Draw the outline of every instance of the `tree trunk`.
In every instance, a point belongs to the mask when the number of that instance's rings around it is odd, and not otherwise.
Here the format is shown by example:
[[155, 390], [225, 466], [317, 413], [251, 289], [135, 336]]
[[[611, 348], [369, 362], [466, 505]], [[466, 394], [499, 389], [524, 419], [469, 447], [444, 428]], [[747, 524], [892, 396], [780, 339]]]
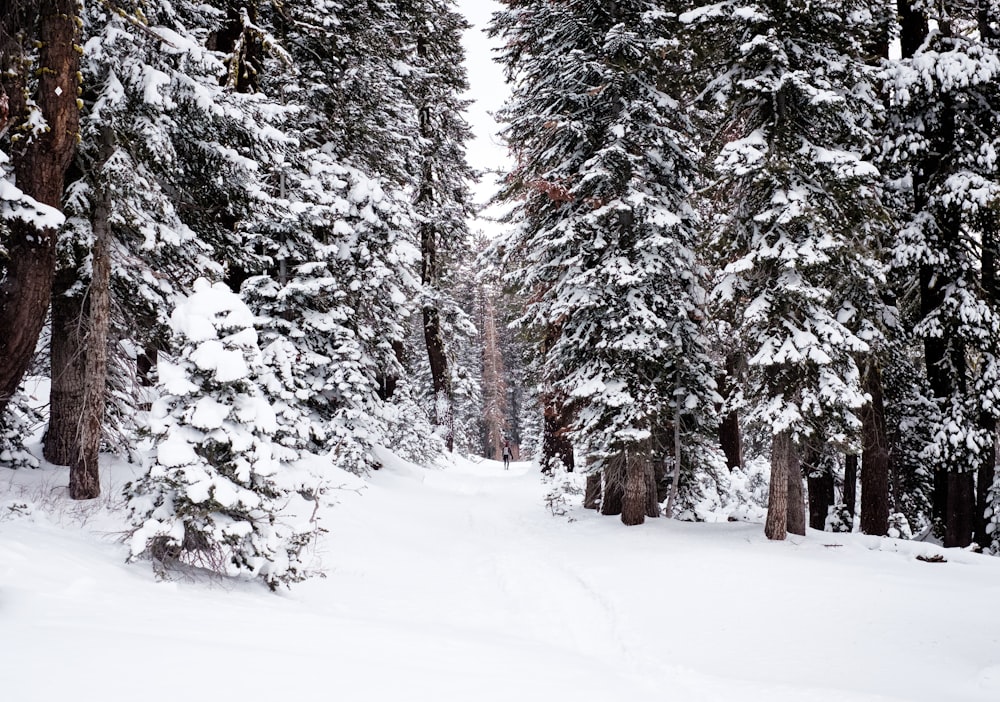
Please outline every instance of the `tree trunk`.
[[[10, 127], [16, 128], [27, 116], [22, 68], [16, 65], [21, 58], [14, 38], [22, 31], [27, 40], [37, 40], [39, 45], [38, 65], [31, 66], [38, 78], [38, 90], [33, 99], [48, 126], [47, 130], [25, 141], [26, 145], [11, 154], [18, 188], [42, 204], [60, 208], [66, 172], [73, 159], [79, 134], [79, 110], [77, 105], [79, 60], [77, 45], [77, 0], [41, 0], [34, 15], [30, 6], [20, 13], [8, 8], [3, 14], [0, 52], [8, 55], [0, 57], [0, 84], [11, 103], [8, 107]], [[15, 219], [8, 221], [7, 259], [0, 267], [0, 367], [0, 416], [21, 381], [31, 361], [49, 304], [55, 267], [56, 227], [37, 228], [34, 224]], [[33, 27], [36, 16], [39, 23], [37, 36]]]
[[647, 481], [646, 477], [648, 456], [635, 451], [627, 451], [624, 455], [625, 469], [626, 473], [621, 518], [622, 523], [629, 526], [644, 524], [647, 507]]
[[562, 397], [557, 394], [550, 394], [544, 401], [543, 419], [542, 472], [550, 472], [559, 462], [569, 472], [573, 472], [574, 466], [573, 447], [568, 435], [571, 418], [569, 408], [565, 406]]
[[449, 452], [454, 451], [454, 433], [455, 435], [452, 386], [440, 323], [440, 315], [436, 308], [425, 306], [423, 310], [424, 336], [430, 365], [434, 406], [433, 419], [435, 426], [443, 428], [446, 447]]
[[56, 275], [53, 288], [51, 322], [52, 326], [50, 364], [51, 381], [49, 422], [44, 439], [43, 454], [48, 461], [57, 465], [69, 466], [80, 449], [81, 422], [83, 417], [87, 356], [86, 332], [88, 300], [83, 293], [69, 294], [78, 279], [78, 271], [74, 269], [61, 271]]
[[888, 533], [890, 463], [886, 429], [881, 372], [873, 361], [868, 360], [864, 381], [866, 391], [872, 398], [862, 409], [861, 504], [860, 526], [862, 533], [882, 536]]
[[602, 481], [600, 472], [594, 472], [587, 475], [583, 506], [587, 509], [597, 509], [601, 502], [601, 483]]
[[784, 540], [787, 534], [789, 467], [792, 457], [792, 448], [790, 435], [787, 430], [773, 436], [772, 443], [770, 480], [767, 516], [765, 526], [765, 534], [768, 539], [775, 540]]
[[601, 504], [601, 514], [607, 516], [618, 515], [622, 513], [625, 487], [625, 469], [623, 457], [615, 456], [605, 462], [604, 475], [604, 485], [603, 498]]
[[[85, 376], [82, 413], [79, 422], [80, 427], [78, 449], [71, 457], [69, 491], [72, 499], [91, 499], [100, 495], [99, 466], [99, 453], [103, 431], [107, 378], [107, 355], [110, 320], [110, 218], [111, 212], [110, 197], [105, 187], [97, 187], [97, 199], [92, 216], [93, 240], [91, 283], [88, 293], [85, 350]], [[102, 168], [116, 148], [111, 130], [106, 127], [102, 134], [102, 151], [100, 161]]]
[[845, 458], [845, 467], [844, 490], [843, 501], [848, 511], [852, 518], [856, 515], [856, 495], [858, 471], [859, 459], [858, 455], [847, 455]]
[[645, 461], [645, 467], [644, 471], [646, 486], [646, 516], [652, 518], [660, 518], [660, 506], [658, 498], [656, 476], [653, 461], [647, 457]]
[[[718, 430], [720, 445], [726, 458], [728, 468], [731, 470], [743, 468], [743, 447], [738, 412], [733, 410], [722, 417]], [[727, 357], [726, 366], [726, 373], [718, 378], [720, 396], [726, 397], [729, 391], [729, 379], [736, 375], [738, 368], [738, 355], [731, 354]]]
[[787, 500], [787, 519], [786, 526], [788, 533], [799, 535], [806, 535], [805, 498], [803, 492], [803, 480], [801, 466], [793, 445], [790, 441], [790, 451], [787, 466], [788, 491]]
[[822, 454], [815, 449], [811, 449], [807, 455], [808, 462], [805, 468], [808, 486], [809, 522], [809, 527], [821, 531], [825, 530], [827, 516], [835, 501], [833, 473], [828, 462], [823, 460]]
[[960, 472], [950, 470], [947, 474], [947, 495], [945, 529], [943, 545], [947, 547], [966, 547], [971, 543], [976, 521], [975, 488], [974, 472], [970, 471]]

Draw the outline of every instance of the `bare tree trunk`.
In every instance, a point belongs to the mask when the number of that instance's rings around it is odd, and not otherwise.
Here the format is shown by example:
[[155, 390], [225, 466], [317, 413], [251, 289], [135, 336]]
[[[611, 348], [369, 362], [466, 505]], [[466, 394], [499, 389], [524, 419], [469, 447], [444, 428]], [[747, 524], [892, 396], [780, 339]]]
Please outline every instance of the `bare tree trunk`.
[[976, 516], [975, 495], [976, 489], [974, 472], [970, 470], [962, 472], [952, 471], [947, 472], [947, 494], [945, 532], [943, 543], [944, 547], [967, 547], [972, 541], [972, 535], [975, 529]]
[[845, 456], [845, 467], [844, 492], [843, 501], [852, 518], [856, 515], [856, 495], [858, 471], [859, 457], [853, 454]]
[[621, 520], [623, 524], [630, 526], [644, 524], [647, 506], [647, 491], [646, 468], [647, 456], [636, 451], [626, 451], [624, 457], [626, 471]]
[[[725, 455], [729, 469], [743, 468], [743, 446], [738, 413], [734, 410], [723, 416], [718, 429], [720, 445]], [[719, 377], [719, 393], [724, 397], [729, 393], [730, 378], [735, 377], [738, 369], [739, 355], [731, 354], [727, 357], [726, 366], [726, 374]]]
[[657, 491], [656, 476], [653, 461], [647, 457], [645, 464], [645, 471], [646, 493], [647, 497], [646, 504], [646, 516], [652, 518], [660, 518], [660, 506]]
[[828, 462], [824, 461], [821, 453], [814, 448], [808, 451], [805, 469], [807, 475], [809, 514], [809, 527], [821, 531], [825, 529], [827, 517], [835, 499], [834, 490], [834, 477]]
[[[69, 490], [72, 499], [91, 499], [100, 495], [99, 466], [99, 454], [103, 430], [107, 377], [107, 354], [110, 319], [110, 196], [105, 188], [99, 187], [92, 219], [94, 238], [91, 279], [88, 295], [85, 349], [85, 376], [82, 412], [79, 422], [78, 449], [71, 458]], [[115, 147], [112, 132], [106, 127], [102, 134], [101, 167], [111, 156]]]
[[772, 443], [770, 480], [767, 516], [765, 526], [765, 534], [768, 539], [775, 540], [785, 540], [787, 533], [788, 501], [788, 476], [792, 450], [790, 435], [787, 430], [773, 436]]
[[862, 409], [861, 504], [861, 516], [860, 525], [862, 533], [874, 535], [885, 535], [888, 531], [889, 503], [889, 481], [890, 475], [889, 454], [884, 412], [881, 374], [877, 366], [869, 360], [864, 379], [865, 389], [872, 398]]
[[601, 504], [601, 514], [608, 516], [622, 514], [626, 474], [623, 456], [618, 455], [607, 460], [604, 469], [604, 485], [603, 498]]
[[787, 519], [786, 526], [788, 533], [799, 535], [805, 535], [806, 531], [805, 502], [805, 497], [803, 493], [803, 480], [801, 466], [794, 445], [790, 445], [790, 449], [787, 467], [788, 490], [787, 499]]
[[601, 483], [602, 481], [600, 472], [595, 472], [587, 475], [586, 485], [583, 506], [587, 509], [597, 509], [601, 501]]
[[[24, 140], [27, 145], [11, 154], [18, 186], [25, 194], [46, 205], [60, 209], [66, 171], [73, 159], [79, 134], [79, 110], [77, 104], [79, 57], [77, 50], [77, 4], [75, 0], [41, 0], [35, 9], [30, 2], [4, 11], [0, 26], [0, 91], [8, 97], [8, 126], [16, 128], [27, 118], [24, 71], [19, 41], [38, 41], [39, 63], [32, 67], [38, 77], [38, 89], [33, 98], [49, 129]], [[49, 303], [55, 267], [56, 227], [38, 228], [32, 223], [16, 219], [8, 221], [7, 261], [0, 263], [0, 365], [0, 416], [20, 383], [33, 355]], [[38, 34], [34, 25], [37, 18]]]
[[[673, 468], [670, 488], [665, 513], [667, 519], [673, 518], [673, 511], [678, 492], [681, 467], [681, 449], [680, 432], [681, 416], [678, 409], [674, 417], [673, 434]], [[679, 395], [677, 398], [679, 407]]]

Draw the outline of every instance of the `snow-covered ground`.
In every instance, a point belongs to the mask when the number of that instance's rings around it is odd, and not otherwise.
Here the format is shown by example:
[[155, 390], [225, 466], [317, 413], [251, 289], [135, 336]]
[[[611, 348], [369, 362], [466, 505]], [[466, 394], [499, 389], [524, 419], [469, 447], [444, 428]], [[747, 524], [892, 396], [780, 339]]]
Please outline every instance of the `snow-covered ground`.
[[[324, 510], [321, 521], [327, 530], [316, 553], [328, 574], [276, 595], [253, 583], [183, 578], [158, 583], [147, 564], [125, 565], [127, 550], [114, 533], [124, 528], [111, 503], [129, 468], [115, 465], [103, 499], [86, 507], [64, 501], [65, 474], [57, 468], [0, 473], [0, 699], [23, 702], [69, 699], [113, 701], [206, 700], [581, 700], [643, 699], [732, 702], [997, 701], [1000, 692], [1000, 559], [925, 545], [862, 536], [817, 533], [778, 544], [765, 541], [759, 523], [690, 524], [658, 519], [635, 529], [576, 507], [567, 517], [553, 517], [542, 503], [547, 488], [533, 466], [457, 460], [447, 467], [419, 468], [386, 456], [387, 466], [364, 483], [345, 475], [338, 505]], [[931, 565], [914, 556], [942, 552], [948, 562]]]

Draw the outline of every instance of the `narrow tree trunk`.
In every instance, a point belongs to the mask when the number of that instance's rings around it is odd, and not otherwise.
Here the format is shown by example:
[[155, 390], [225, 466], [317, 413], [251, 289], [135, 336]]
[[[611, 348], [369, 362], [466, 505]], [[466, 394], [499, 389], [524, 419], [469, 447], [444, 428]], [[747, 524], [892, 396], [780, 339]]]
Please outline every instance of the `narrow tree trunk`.
[[[672, 474], [669, 494], [667, 500], [665, 515], [668, 519], [673, 518], [673, 511], [678, 492], [681, 467], [681, 449], [680, 430], [681, 416], [678, 408], [675, 413], [673, 429], [673, 459]], [[679, 396], [677, 396], [678, 404], [679, 409]]]
[[[85, 351], [85, 377], [82, 412], [79, 422], [80, 430], [78, 450], [71, 456], [69, 490], [72, 499], [91, 499], [100, 495], [99, 466], [99, 454], [103, 430], [107, 377], [107, 354], [110, 319], [110, 217], [111, 213], [110, 196], [105, 188], [98, 187], [92, 222], [94, 237], [91, 266], [91, 283], [88, 291]], [[111, 158], [114, 148], [114, 140], [110, 129], [105, 128], [102, 137], [101, 167]]]
[[975, 491], [976, 491], [974, 475], [972, 471], [959, 472], [954, 470], [947, 473], [947, 494], [945, 532], [943, 543], [944, 547], [966, 547], [971, 543], [976, 521]]
[[449, 452], [454, 451], [454, 433], [455, 435], [452, 386], [440, 323], [440, 315], [436, 308], [425, 306], [423, 310], [424, 335], [431, 373], [432, 389], [434, 400], [433, 423], [443, 429], [446, 447]]
[[[743, 467], [743, 453], [742, 440], [738, 412], [734, 410], [723, 416], [718, 429], [720, 445], [726, 458], [728, 468], [732, 470]], [[738, 370], [738, 355], [730, 354], [727, 358], [725, 375], [721, 375], [718, 379], [720, 395], [726, 397], [730, 388], [730, 378], [734, 377]]]
[[871, 396], [871, 401], [862, 408], [861, 505], [860, 527], [863, 534], [884, 535], [888, 533], [889, 504], [889, 481], [890, 475], [889, 454], [884, 411], [881, 372], [873, 361], [869, 359], [865, 373], [864, 383], [866, 392]]
[[621, 518], [622, 523], [629, 526], [644, 524], [646, 514], [647, 504], [646, 456], [636, 451], [627, 451], [624, 457], [626, 473]]
[[859, 457], [853, 454], [845, 456], [845, 466], [844, 489], [843, 501], [853, 520], [856, 512], [856, 495], [859, 461]]
[[604, 483], [603, 498], [601, 504], [601, 514], [607, 516], [618, 515], [622, 513], [625, 488], [626, 473], [623, 458], [619, 455], [606, 460], [604, 471]]
[[803, 491], [803, 477], [800, 463], [794, 447], [790, 446], [789, 456], [787, 466], [788, 489], [787, 502], [787, 519], [786, 526], [788, 533], [799, 535], [806, 535], [805, 497]]
[[809, 527], [821, 531], [825, 530], [827, 516], [835, 501], [834, 488], [834, 477], [828, 462], [822, 461], [822, 456], [816, 449], [811, 449], [808, 453], [808, 462], [805, 468], [808, 486], [809, 522]]
[[765, 526], [765, 535], [772, 540], [785, 540], [787, 533], [788, 501], [788, 476], [792, 450], [790, 435], [787, 430], [773, 436], [772, 443], [770, 481], [768, 501], [768, 508]]
[[600, 472], [595, 472], [587, 475], [586, 485], [583, 506], [587, 509], [597, 509], [601, 502], [601, 483], [602, 481]]
[[[6, 35], [0, 38], [0, 54], [0, 78], [4, 92], [12, 104], [8, 105], [10, 125], [15, 126], [27, 118], [23, 68], [15, 65], [20, 59], [13, 37], [23, 33], [27, 40], [37, 39], [39, 46], [38, 65], [31, 66], [38, 78], [38, 90], [33, 99], [48, 126], [47, 130], [29, 139], [23, 149], [11, 153], [17, 185], [25, 194], [46, 205], [60, 209], [66, 171], [73, 159], [79, 134], [79, 110], [77, 104], [79, 57], [77, 46], [77, 0], [42, 0], [37, 7], [37, 14], [26, 9], [22, 14], [5, 9], [2, 28]], [[31, 361], [46, 314], [54, 276], [57, 229], [53, 227], [37, 228], [34, 224], [15, 219], [7, 221], [6, 260], [0, 264], [0, 416], [21, 381]], [[39, 34], [35, 37], [33, 24], [36, 16], [39, 20]]]
[[656, 479], [656, 475], [653, 462], [647, 458], [645, 462], [645, 468], [644, 472], [646, 485], [646, 516], [652, 518], [656, 518], [660, 517], [660, 507], [658, 499]]

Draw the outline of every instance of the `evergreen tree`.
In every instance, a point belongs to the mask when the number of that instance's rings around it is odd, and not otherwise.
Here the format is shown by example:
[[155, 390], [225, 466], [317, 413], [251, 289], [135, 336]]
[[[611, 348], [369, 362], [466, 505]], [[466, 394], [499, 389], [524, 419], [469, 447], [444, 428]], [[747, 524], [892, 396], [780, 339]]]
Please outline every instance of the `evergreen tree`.
[[281, 97], [295, 107], [300, 142], [280, 170], [281, 197], [287, 208], [281, 229], [260, 237], [258, 246], [278, 264], [245, 281], [242, 290], [252, 308], [264, 319], [263, 339], [266, 348], [283, 338], [294, 344], [297, 370], [287, 381], [285, 396], [297, 398], [310, 424], [306, 449], [331, 453], [337, 464], [356, 473], [378, 464], [370, 450], [374, 445], [405, 441], [409, 445], [433, 439], [402, 375], [403, 347], [409, 315], [419, 290], [416, 266], [419, 256], [412, 206], [403, 186], [407, 181], [407, 157], [418, 152], [415, 122], [402, 89], [410, 68], [405, 62], [405, 26], [391, 2], [302, 0], [275, 6], [267, 19], [292, 59], [292, 74], [263, 71], [261, 89]]
[[902, 217], [891, 258], [898, 275], [920, 291], [910, 308], [913, 338], [922, 345], [929, 390], [925, 405], [935, 411], [923, 414], [933, 435], [923, 451], [922, 460], [935, 469], [934, 511], [947, 546], [966, 546], [976, 536], [986, 543], [983, 503], [993, 479], [997, 416], [998, 340], [996, 207], [1000, 193], [996, 155], [998, 144], [995, 126], [1000, 118], [1000, 92], [996, 86], [1000, 65], [996, 36], [996, 10], [987, 3], [972, 5], [905, 2], [901, 4], [903, 58], [890, 67], [891, 119], [885, 154], [887, 166], [897, 178]]
[[409, 32], [411, 73], [409, 96], [416, 108], [420, 150], [414, 168], [414, 202], [420, 238], [422, 298], [420, 303], [424, 338], [431, 376], [431, 415], [449, 451], [454, 449], [455, 421], [455, 394], [453, 368], [457, 359], [455, 345], [469, 342], [474, 328], [452, 294], [457, 257], [467, 253], [469, 240], [468, 221], [472, 213], [469, 184], [474, 175], [465, 158], [464, 144], [472, 135], [461, 114], [469, 102], [458, 97], [468, 89], [460, 36], [469, 26], [455, 10], [453, 0], [401, 0], [399, 4]]
[[155, 440], [155, 459], [144, 478], [125, 486], [135, 530], [131, 537], [131, 559], [150, 557], [162, 567], [181, 564], [207, 568], [223, 574], [260, 577], [272, 588], [303, 579], [307, 575], [300, 557], [313, 532], [303, 515], [312, 512], [308, 505], [301, 505], [297, 524], [287, 523], [298, 486], [288, 467], [280, 465], [272, 439], [278, 427], [273, 407], [259, 384], [266, 374], [251, 311], [223, 284], [197, 280], [192, 294], [178, 305], [170, 318], [178, 355], [174, 361], [161, 360], [159, 370], [161, 397], [153, 406], [149, 426]]
[[872, 119], [882, 111], [861, 56], [875, 27], [866, 2], [822, 0], [818, 2], [721, 2], [683, 15], [707, 53], [704, 60], [713, 68], [702, 93], [708, 102], [708, 122], [720, 137], [714, 145], [715, 171], [712, 184], [717, 201], [731, 203], [731, 211], [714, 239], [721, 269], [715, 294], [747, 354], [750, 371], [748, 397], [761, 399], [747, 419], [765, 426], [773, 437], [771, 491], [766, 532], [769, 538], [784, 539], [787, 527], [805, 533], [799, 467], [805, 442], [846, 446], [856, 442], [861, 425], [859, 414], [866, 401], [858, 359], [870, 353], [880, 337], [881, 307], [877, 294], [884, 274], [876, 258], [880, 231], [879, 172], [862, 157], [874, 137]]
[[642, 523], [652, 480], [652, 436], [657, 425], [683, 413], [699, 424], [714, 421], [715, 383], [700, 324], [704, 319], [704, 270], [695, 253], [694, 211], [689, 203], [694, 166], [683, 113], [675, 98], [664, 91], [678, 46], [661, 38], [669, 35], [662, 3], [640, 0], [606, 3], [588, 0], [561, 3], [511, 1], [494, 19], [493, 32], [507, 40], [503, 58], [514, 93], [503, 113], [505, 134], [518, 160], [504, 195], [524, 198], [518, 209], [518, 230], [503, 244], [511, 281], [528, 291], [532, 301], [527, 319], [546, 336], [543, 378], [557, 396], [576, 406], [575, 434], [599, 462], [623, 467], [624, 497], [623, 522]]

